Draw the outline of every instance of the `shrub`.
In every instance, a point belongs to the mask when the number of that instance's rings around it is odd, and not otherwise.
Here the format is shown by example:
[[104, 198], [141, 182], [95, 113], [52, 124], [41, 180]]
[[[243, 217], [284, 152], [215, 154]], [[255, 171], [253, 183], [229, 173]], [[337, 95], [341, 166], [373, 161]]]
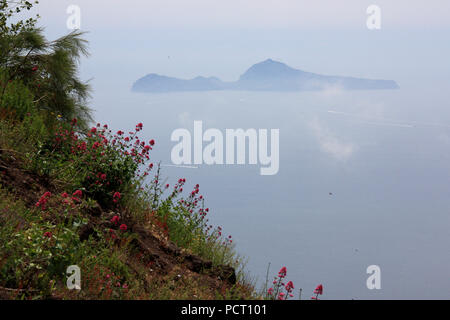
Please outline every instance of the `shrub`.
[[0, 103], [1, 119], [15, 119], [20, 121], [24, 119], [26, 115], [30, 115], [31, 113], [35, 113], [35, 108], [33, 102], [33, 95], [29, 89], [19, 80], [10, 80], [9, 81], [5, 71], [0, 70], [0, 94]]
[[286, 282], [285, 277], [286, 279], [287, 271], [286, 267], [282, 267], [279, 272], [277, 277], [274, 277], [273, 284], [267, 291], [265, 295], [266, 299], [277, 300], [287, 300], [293, 297], [293, 293], [294, 285], [292, 281]]

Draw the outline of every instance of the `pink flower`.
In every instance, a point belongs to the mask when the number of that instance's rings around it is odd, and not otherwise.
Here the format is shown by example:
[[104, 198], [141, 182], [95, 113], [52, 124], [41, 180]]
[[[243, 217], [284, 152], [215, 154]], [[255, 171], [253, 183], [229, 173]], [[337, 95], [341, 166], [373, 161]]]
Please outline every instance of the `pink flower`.
[[64, 198], [67, 198], [69, 195], [68, 196], [67, 192], [65, 192], [60, 195]]
[[269, 288], [268, 290], [268, 294], [271, 295], [274, 293], [274, 289], [273, 288]]
[[122, 231], [126, 231], [127, 229], [127, 225], [126, 224], [122, 224], [120, 227], [121, 232]]
[[116, 225], [118, 225], [120, 218], [116, 215], [110, 220], [111, 222], [112, 223]]
[[113, 196], [113, 202], [116, 203], [120, 200], [118, 199], [121, 199], [121, 194], [119, 192], [115, 192]]
[[320, 285], [318, 285], [314, 291], [314, 294], [321, 295], [323, 294], [323, 287], [321, 283]]
[[44, 234], [44, 238], [45, 237], [51, 238], [52, 237], [52, 233], [50, 232], [45, 232]]
[[290, 290], [294, 289], [294, 285], [292, 281], [289, 281], [286, 285], [286, 290], [288, 291], [292, 291]]
[[76, 190], [73, 194], [74, 197], [82, 197], [82, 191], [80, 190]]
[[36, 202], [36, 207], [41, 207], [42, 210], [44, 210], [46, 209], [46, 205], [50, 197], [51, 197], [51, 193], [49, 192], [45, 192], [43, 196], [41, 196], [41, 197], [37, 203]]
[[277, 275], [281, 278], [284, 278], [286, 276], [287, 272], [287, 271], [286, 267], [282, 267], [279, 272], [279, 275]]

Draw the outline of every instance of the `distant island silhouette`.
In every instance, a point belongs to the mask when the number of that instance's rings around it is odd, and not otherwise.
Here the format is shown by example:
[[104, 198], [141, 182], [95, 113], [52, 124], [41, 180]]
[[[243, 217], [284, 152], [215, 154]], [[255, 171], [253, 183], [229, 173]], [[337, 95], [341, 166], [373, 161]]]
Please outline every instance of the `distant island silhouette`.
[[391, 80], [374, 80], [350, 77], [334, 76], [326, 76], [295, 69], [283, 63], [269, 59], [252, 66], [241, 76], [238, 81], [230, 82], [223, 81], [216, 77], [198, 77], [188, 80], [171, 77], [155, 74], [150, 74], [136, 81], [132, 87], [133, 92], [149, 93], [168, 92], [197, 91], [228, 90], [257, 91], [318, 91], [330, 88], [338, 88], [344, 90], [373, 90], [398, 89], [399, 87], [395, 81]]

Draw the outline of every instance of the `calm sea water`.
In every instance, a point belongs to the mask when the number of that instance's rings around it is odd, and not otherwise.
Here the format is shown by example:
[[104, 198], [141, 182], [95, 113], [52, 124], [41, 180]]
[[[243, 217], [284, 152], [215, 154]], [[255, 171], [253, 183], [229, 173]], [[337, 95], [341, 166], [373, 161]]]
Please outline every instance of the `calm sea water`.
[[[212, 92], [157, 94], [132, 94], [127, 87], [98, 89], [94, 99], [96, 119], [117, 129], [132, 129], [138, 121], [144, 123], [144, 137], [157, 140], [153, 161], [171, 165], [170, 152], [175, 143], [170, 141], [170, 135], [176, 128], [185, 128], [193, 132], [193, 120], [202, 120], [204, 128], [231, 129], [280, 129], [280, 171], [274, 176], [259, 176], [259, 165], [201, 166], [197, 169], [164, 167], [163, 173], [172, 184], [180, 177], [186, 178], [191, 185], [199, 183], [211, 212], [211, 220], [233, 236], [239, 252], [248, 258], [248, 271], [263, 284], [267, 267], [271, 263], [270, 278], [283, 266], [287, 267], [289, 279], [293, 281], [297, 289], [303, 288], [303, 298], [309, 298], [317, 284], [324, 284], [324, 298], [345, 299], [450, 298], [450, 233], [448, 227], [450, 223], [450, 113], [448, 109], [448, 94], [441, 90], [409, 87], [394, 91], [363, 92], [342, 92], [335, 90], [318, 93]], [[377, 264], [381, 269], [381, 290], [368, 290], [366, 286], [366, 267]]]

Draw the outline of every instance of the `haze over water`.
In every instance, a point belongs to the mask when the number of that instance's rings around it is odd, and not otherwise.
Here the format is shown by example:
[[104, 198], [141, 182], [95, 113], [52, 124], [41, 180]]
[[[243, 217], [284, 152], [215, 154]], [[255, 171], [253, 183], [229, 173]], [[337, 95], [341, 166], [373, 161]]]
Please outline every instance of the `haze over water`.
[[[99, 112], [98, 120], [114, 119], [114, 127], [133, 127], [137, 119], [145, 123], [144, 135], [158, 140], [152, 158], [171, 165], [170, 152], [175, 143], [169, 141], [173, 129], [185, 128], [193, 132], [193, 120], [202, 120], [205, 128], [217, 128], [225, 132], [225, 128], [280, 128], [280, 172], [274, 176], [259, 176], [259, 166], [201, 166], [197, 169], [163, 167], [163, 174], [173, 184], [178, 177], [186, 177], [191, 185], [199, 183], [211, 210], [211, 219], [234, 237], [238, 250], [249, 258], [248, 269], [263, 282], [268, 262], [272, 264], [271, 274], [275, 274], [282, 265], [287, 265], [289, 278], [306, 293], [314, 289], [316, 283], [324, 283], [329, 298], [444, 298], [448, 296], [450, 259], [448, 246], [450, 235], [448, 231], [450, 202], [448, 195], [449, 180], [450, 136], [449, 117], [427, 117], [431, 111], [440, 112], [446, 101], [437, 101], [423, 114], [422, 93], [395, 91], [373, 92], [297, 93], [208, 92], [148, 95], [132, 94], [125, 90], [107, 98], [98, 98], [96, 106], [107, 112]], [[380, 265], [382, 272], [382, 291], [366, 289], [366, 267], [373, 264]], [[127, 103], [126, 113], [121, 107]]]

